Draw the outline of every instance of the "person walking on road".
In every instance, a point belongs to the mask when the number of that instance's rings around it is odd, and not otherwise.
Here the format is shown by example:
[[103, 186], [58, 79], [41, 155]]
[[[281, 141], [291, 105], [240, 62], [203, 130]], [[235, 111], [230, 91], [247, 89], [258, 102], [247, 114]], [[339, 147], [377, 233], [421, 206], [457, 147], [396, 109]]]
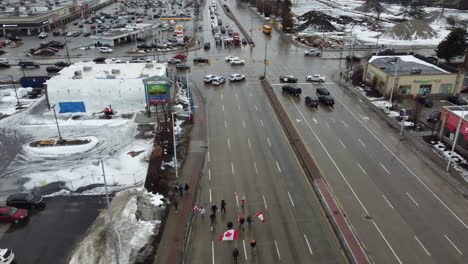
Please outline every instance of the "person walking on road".
[[237, 264], [237, 260], [239, 256], [239, 252], [237, 248], [236, 247], [233, 251], [232, 256], [233, 254], [234, 262]]
[[256, 242], [257, 241], [253, 240], [252, 241], [250, 244], [250, 245], [252, 249], [252, 252], [255, 256], [256, 254]]
[[245, 231], [244, 228], [245, 219], [241, 216], [240, 215], [239, 222], [239, 229], [243, 229], [241, 230]]
[[252, 219], [253, 218], [249, 215], [246, 220], [249, 226], [249, 229], [251, 227]]
[[189, 186], [186, 182], [185, 187], [185, 191], [188, 192], [189, 188]]
[[179, 212], [178, 211], [178, 205], [179, 203], [177, 199], [175, 199], [173, 203], [175, 209], [175, 213]]
[[203, 219], [204, 219], [205, 211], [204, 207], [200, 207], [200, 211], [199, 212], [202, 218]]
[[233, 228], [233, 224], [230, 220], [227, 224], [228, 230], [231, 230]]
[[213, 228], [215, 220], [215, 214], [213, 213], [211, 214], [210, 215], [211, 229], [212, 231], [213, 229]]
[[178, 188], [179, 188], [179, 193], [181, 198], [183, 196], [183, 192], [184, 188], [182, 184], [180, 184]]
[[215, 214], [216, 214], [216, 213], [218, 209], [216, 205], [214, 203], [211, 208], [212, 213]]
[[221, 211], [224, 213], [226, 213], [226, 209], [225, 206], [226, 208], [226, 204], [225, 200], [222, 200], [221, 203]]
[[246, 200], [245, 196], [246, 195], [242, 196], [241, 200], [242, 208], [244, 208], [245, 200]]

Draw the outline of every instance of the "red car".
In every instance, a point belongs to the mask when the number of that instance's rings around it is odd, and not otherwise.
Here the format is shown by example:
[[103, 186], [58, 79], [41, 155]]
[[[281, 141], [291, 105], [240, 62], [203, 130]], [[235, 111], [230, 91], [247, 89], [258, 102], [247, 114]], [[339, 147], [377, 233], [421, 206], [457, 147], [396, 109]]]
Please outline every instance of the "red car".
[[0, 43], [0, 47], [4, 47], [8, 44], [6, 42], [2, 41]]
[[46, 48], [55, 52], [58, 52], [59, 50], [59, 49], [51, 47], [48, 47]]
[[13, 207], [7, 207], [1, 206], [0, 209], [0, 222], [13, 222], [17, 224], [18, 223], [22, 222], [27, 219], [28, 215], [28, 211], [24, 209], [20, 209]]
[[174, 56], [171, 58], [183, 60], [186, 59], [187, 56], [182, 54], [179, 54]]
[[96, 26], [95, 25], [91, 25], [90, 28], [91, 29], [96, 29]]

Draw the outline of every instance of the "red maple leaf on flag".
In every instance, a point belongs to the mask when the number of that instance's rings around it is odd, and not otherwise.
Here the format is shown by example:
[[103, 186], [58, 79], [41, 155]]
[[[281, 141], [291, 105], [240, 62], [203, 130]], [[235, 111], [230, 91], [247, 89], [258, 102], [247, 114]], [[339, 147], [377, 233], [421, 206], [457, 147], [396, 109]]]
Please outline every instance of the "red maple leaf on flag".
[[231, 237], [232, 233], [231, 232], [227, 232], [223, 235], [226, 237]]

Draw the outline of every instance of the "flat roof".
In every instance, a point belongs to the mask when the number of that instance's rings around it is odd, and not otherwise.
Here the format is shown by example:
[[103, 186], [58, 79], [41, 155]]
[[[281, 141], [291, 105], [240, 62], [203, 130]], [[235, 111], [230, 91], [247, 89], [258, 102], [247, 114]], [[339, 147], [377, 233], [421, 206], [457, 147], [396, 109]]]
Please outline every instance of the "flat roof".
[[463, 115], [463, 118], [466, 122], [468, 119], [468, 106], [444, 106], [444, 108], [458, 117], [462, 117]]
[[391, 75], [413, 75], [412, 70], [415, 69], [419, 69], [422, 71], [418, 74], [451, 74], [451, 72], [445, 70], [435, 65], [417, 58], [412, 55], [389, 55], [385, 56], [372, 56], [368, 62], [372, 65], [387, 73]]

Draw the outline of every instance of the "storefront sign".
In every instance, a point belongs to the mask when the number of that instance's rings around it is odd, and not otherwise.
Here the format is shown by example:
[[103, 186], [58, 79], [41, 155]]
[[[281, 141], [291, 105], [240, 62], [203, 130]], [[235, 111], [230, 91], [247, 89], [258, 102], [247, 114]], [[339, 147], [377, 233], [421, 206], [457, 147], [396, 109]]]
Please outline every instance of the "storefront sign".
[[442, 80], [440, 79], [432, 79], [430, 80], [414, 80], [413, 83], [428, 84], [433, 82], [438, 83], [442, 82]]

